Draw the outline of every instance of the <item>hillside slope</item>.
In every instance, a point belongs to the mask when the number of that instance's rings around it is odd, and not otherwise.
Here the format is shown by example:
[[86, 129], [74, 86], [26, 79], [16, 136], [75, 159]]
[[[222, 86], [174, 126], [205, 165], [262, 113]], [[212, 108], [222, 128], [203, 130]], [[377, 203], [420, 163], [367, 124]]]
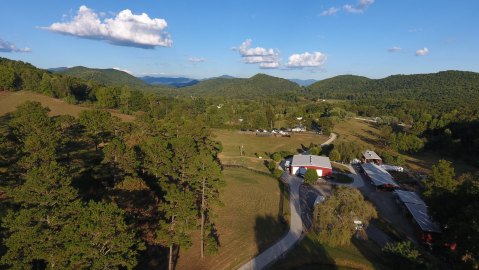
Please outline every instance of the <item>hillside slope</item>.
[[294, 93], [299, 93], [302, 87], [288, 80], [263, 74], [258, 74], [250, 78], [245, 79], [239, 78], [216, 78], [202, 81], [195, 85], [178, 89], [176, 93], [180, 95], [203, 96], [221, 96], [231, 98], [253, 98], [251, 99], [262, 97], [279, 97], [283, 95]]
[[80, 78], [88, 81], [92, 81], [100, 84], [104, 84], [121, 86], [125, 85], [131, 87], [145, 87], [150, 86], [140, 79], [134, 76], [123, 71], [118, 70], [114, 69], [101, 69], [89, 68], [81, 66], [74, 67], [58, 71], [58, 73], [65, 74], [74, 77]]
[[364, 77], [349, 75], [339, 76], [317, 82], [307, 87], [306, 95], [323, 98], [346, 99], [356, 100], [367, 99], [397, 99], [414, 100], [432, 102], [475, 102], [479, 101], [479, 73], [463, 71], [445, 71], [437, 73], [405, 75], [395, 75], [380, 79], [369, 79]]

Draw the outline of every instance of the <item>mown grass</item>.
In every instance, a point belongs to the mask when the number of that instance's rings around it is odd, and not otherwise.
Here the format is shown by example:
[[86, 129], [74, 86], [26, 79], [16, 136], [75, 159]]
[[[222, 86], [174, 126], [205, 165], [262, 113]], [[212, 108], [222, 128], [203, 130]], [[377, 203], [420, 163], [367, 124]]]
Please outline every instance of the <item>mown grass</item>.
[[[43, 95], [27, 91], [10, 92], [6, 91], [2, 91], [0, 94], [0, 115], [4, 115], [17, 109], [15, 108], [27, 101], [37, 101], [50, 109], [50, 116], [61, 115], [71, 115], [77, 117], [80, 112], [84, 110], [90, 110], [94, 108], [77, 105], [69, 104], [62, 100], [53, 98]], [[129, 122], [134, 120], [134, 116], [130, 115], [122, 114], [114, 110], [109, 110], [113, 115], [119, 117], [121, 120]]]
[[[315, 134], [294, 134], [290, 137], [276, 137], [274, 136], [262, 137], [251, 134], [240, 133], [239, 131], [225, 130], [214, 130], [215, 139], [221, 142], [223, 146], [223, 151], [219, 156], [223, 164], [240, 165], [262, 171], [267, 172], [268, 171], [264, 164], [264, 160], [269, 158], [269, 154], [279, 151], [289, 151], [296, 154], [299, 150], [309, 146], [311, 142], [316, 144], [320, 144], [327, 140], [327, 136]], [[240, 155], [241, 146], [243, 146], [244, 156]]]
[[216, 221], [221, 246], [218, 254], [208, 256], [203, 259], [200, 258], [199, 235], [195, 234], [193, 241], [194, 245], [186, 251], [182, 248], [176, 269], [236, 269], [244, 263], [271, 245], [285, 235], [288, 229], [286, 224], [282, 223], [278, 217], [280, 209], [280, 198], [281, 194], [278, 180], [240, 168], [228, 168], [222, 172], [227, 185], [220, 194], [225, 206], [217, 208], [218, 217]]

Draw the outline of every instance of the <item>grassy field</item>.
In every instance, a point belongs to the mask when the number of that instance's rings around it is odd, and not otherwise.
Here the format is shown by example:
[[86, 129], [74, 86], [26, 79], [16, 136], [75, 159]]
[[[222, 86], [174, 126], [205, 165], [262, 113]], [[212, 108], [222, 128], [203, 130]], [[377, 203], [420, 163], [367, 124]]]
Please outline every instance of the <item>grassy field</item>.
[[[346, 141], [358, 143], [365, 148], [374, 149], [382, 149], [383, 147], [379, 142], [378, 138], [379, 136], [379, 130], [374, 126], [372, 124], [365, 121], [352, 119], [338, 123], [334, 128], [334, 132], [339, 135], [337, 141]], [[437, 164], [439, 160], [444, 158], [433, 153], [426, 152], [422, 153], [409, 155], [402, 155], [406, 161], [406, 165], [413, 170], [425, 173], [430, 173], [431, 169], [431, 166]], [[461, 162], [451, 160], [455, 169], [457, 174], [462, 174], [460, 173], [477, 171], [478, 169]]]
[[[80, 112], [84, 110], [89, 110], [93, 108], [76, 105], [66, 103], [62, 100], [53, 98], [43, 95], [27, 91], [10, 92], [4, 91], [0, 91], [0, 115], [4, 115], [15, 110], [17, 106], [27, 101], [36, 101], [40, 102], [44, 106], [49, 107], [51, 111], [50, 116], [66, 114], [71, 115], [77, 117]], [[135, 116], [129, 115], [121, 114], [113, 110], [110, 110], [111, 113], [124, 121], [133, 121]]]
[[243, 169], [229, 168], [223, 172], [227, 185], [222, 192], [221, 195], [224, 206], [217, 209], [218, 217], [216, 224], [220, 237], [220, 252], [215, 255], [209, 255], [203, 259], [200, 258], [198, 234], [194, 237], [194, 245], [188, 250], [181, 250], [179, 260], [176, 269], [235, 269], [281, 238], [288, 230], [287, 226], [279, 221], [278, 216], [280, 209], [280, 188], [276, 179]]
[[317, 235], [313, 233], [308, 233], [295, 248], [285, 255], [285, 257], [274, 264], [270, 269], [277, 269], [281, 270], [292, 269], [385, 269], [380, 260], [380, 248], [371, 241], [367, 240], [358, 240], [354, 239], [351, 245], [339, 247], [332, 247], [320, 244], [317, 240]]
[[[225, 164], [241, 165], [265, 172], [269, 172], [268, 171], [264, 164], [264, 158], [269, 159], [268, 154], [280, 151], [289, 151], [296, 153], [304, 146], [308, 147], [311, 142], [318, 144], [322, 143], [328, 139], [328, 136], [313, 134], [294, 134], [290, 137], [276, 137], [272, 136], [266, 137], [260, 137], [253, 134], [245, 134], [237, 131], [225, 130], [214, 130], [215, 139], [221, 141], [223, 147], [223, 151], [220, 155], [221, 161]], [[245, 156], [240, 155], [240, 146], [243, 145]], [[254, 154], [257, 154], [262, 157], [261, 159]]]

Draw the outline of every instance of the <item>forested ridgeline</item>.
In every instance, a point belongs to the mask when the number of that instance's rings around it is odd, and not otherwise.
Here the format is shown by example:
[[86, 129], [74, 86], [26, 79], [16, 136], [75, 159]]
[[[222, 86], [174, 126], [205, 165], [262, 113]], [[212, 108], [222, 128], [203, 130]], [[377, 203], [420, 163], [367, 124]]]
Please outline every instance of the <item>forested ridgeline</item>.
[[355, 100], [395, 100], [404, 101], [413, 100], [433, 104], [437, 107], [443, 107], [446, 109], [457, 108], [470, 105], [475, 104], [479, 101], [479, 73], [460, 71], [446, 71], [430, 74], [395, 75], [380, 79], [369, 79], [364, 77], [349, 75], [335, 77], [317, 82], [308, 87], [305, 94], [322, 98], [329, 98]]
[[[1, 264], [20, 269], [40, 268], [82, 269], [131, 268], [154, 261], [163, 263], [156, 266], [166, 268], [169, 254], [170, 268], [180, 247], [185, 248], [192, 244], [192, 233], [200, 231], [201, 255], [215, 251], [218, 247], [220, 238], [215, 229], [215, 215], [212, 207], [219, 203], [219, 193], [223, 183], [217, 155], [222, 146], [211, 139], [210, 131], [198, 120], [171, 119], [167, 121], [140, 117], [133, 123], [121, 122], [106, 111], [90, 110], [81, 112], [78, 119], [63, 115], [49, 118], [47, 109], [37, 102], [26, 102], [11, 114], [2, 117], [4, 125], [0, 149], [2, 201], [2, 235]], [[153, 253], [158, 249], [163, 252]]]

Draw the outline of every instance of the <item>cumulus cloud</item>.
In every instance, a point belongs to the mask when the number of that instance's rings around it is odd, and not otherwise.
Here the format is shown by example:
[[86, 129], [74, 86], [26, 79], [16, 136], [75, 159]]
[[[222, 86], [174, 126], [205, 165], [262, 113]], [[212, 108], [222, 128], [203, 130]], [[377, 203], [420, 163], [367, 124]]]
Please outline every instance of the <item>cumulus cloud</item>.
[[325, 10], [319, 14], [321, 15], [319, 16], [328, 16], [335, 15], [339, 10], [338, 8], [334, 7], [330, 7], [329, 9]]
[[166, 20], [159, 18], [150, 18], [148, 14], [144, 13], [138, 15], [134, 14], [128, 9], [121, 11], [113, 17], [109, 18], [99, 19], [107, 16], [103, 13], [97, 13], [86, 6], [82, 5], [75, 16], [70, 21], [64, 22], [56, 22], [47, 27], [41, 27], [41, 29], [48, 30], [53, 32], [85, 38], [103, 40], [115, 45], [128, 46], [152, 49], [157, 46], [164, 47], [171, 47], [173, 42], [169, 34], [164, 30], [167, 26]]
[[0, 39], [0, 52], [31, 52], [31, 49], [27, 47], [23, 48], [19, 48], [14, 44], [4, 40]]
[[205, 58], [199, 57], [189, 57], [188, 60], [189, 62], [194, 63], [198, 63], [205, 62], [206, 60]]
[[132, 72], [126, 69], [122, 69], [118, 67], [115, 67], [111, 68], [119, 71], [125, 72], [129, 74], [134, 74]]
[[429, 53], [429, 49], [425, 47], [425, 48], [420, 49], [416, 51], [415, 55], [418, 56], [423, 56], [428, 54]]
[[368, 8], [368, 7], [374, 3], [374, 0], [359, 0], [359, 1], [356, 5], [352, 5], [348, 4], [343, 6], [344, 10], [350, 13], [364, 13]]
[[238, 51], [244, 63], [253, 64], [259, 64], [259, 68], [277, 68], [280, 66], [279, 51], [276, 49], [271, 49], [273, 48], [268, 49], [260, 47], [251, 47], [252, 43], [252, 39], [247, 39], [238, 47], [233, 48], [233, 50]]
[[297, 54], [293, 54], [289, 56], [287, 66], [291, 68], [304, 68], [308, 67], [313, 68], [317, 68], [324, 64], [327, 58], [326, 55], [320, 52], [314, 52], [310, 53], [308, 52], [304, 52], [306, 53]]
[[389, 52], [394, 52], [392, 53], [397, 52], [398, 52], [402, 50], [402, 48], [395, 46], [388, 49]]

